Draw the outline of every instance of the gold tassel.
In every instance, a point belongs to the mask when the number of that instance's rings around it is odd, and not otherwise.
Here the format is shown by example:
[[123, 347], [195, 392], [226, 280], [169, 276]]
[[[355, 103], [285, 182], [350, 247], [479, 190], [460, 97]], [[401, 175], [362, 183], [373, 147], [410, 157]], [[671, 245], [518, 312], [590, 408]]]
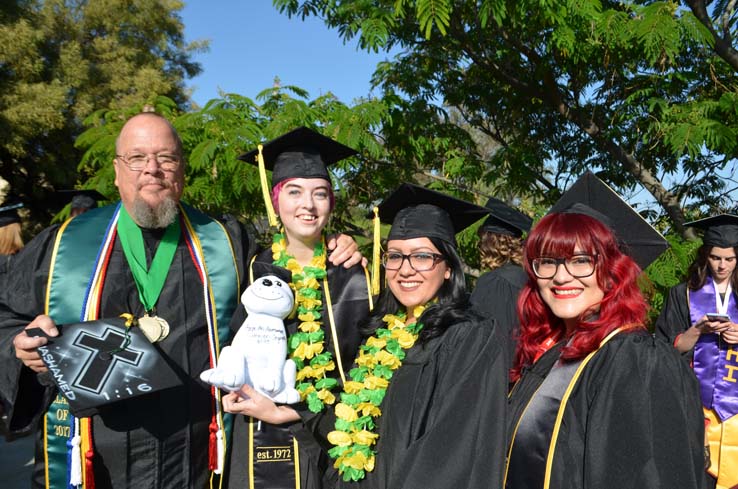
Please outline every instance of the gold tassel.
[[262, 153], [263, 145], [258, 145], [258, 167], [259, 169], [261, 186], [267, 214], [269, 225], [273, 227], [278, 223], [275, 211], [273, 207], [270, 192], [270, 187], [267, 178], [265, 165]]
[[373, 244], [372, 267], [371, 277], [372, 276], [371, 286], [372, 290], [371, 293], [375, 296], [379, 294], [380, 290], [380, 238], [381, 240], [380, 231], [379, 209], [375, 205], [374, 209], [373, 228], [374, 237]]

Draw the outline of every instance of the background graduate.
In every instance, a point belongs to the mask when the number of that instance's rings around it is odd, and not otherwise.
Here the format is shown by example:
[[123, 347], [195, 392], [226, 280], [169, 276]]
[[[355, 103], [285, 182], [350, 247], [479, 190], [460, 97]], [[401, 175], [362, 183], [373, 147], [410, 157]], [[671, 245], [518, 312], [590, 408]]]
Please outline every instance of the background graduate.
[[[302, 394], [304, 403], [296, 406], [306, 421], [335, 402], [335, 395], [346, 380], [361, 338], [357, 322], [369, 314], [371, 303], [367, 271], [360, 264], [347, 268], [332, 265], [328, 260], [324, 232], [335, 202], [327, 166], [355, 154], [353, 150], [305, 127], [301, 127], [265, 144], [260, 153], [257, 149], [240, 157], [247, 162], [257, 163], [260, 155], [266, 169], [272, 170], [271, 189], [266, 202], [270, 215], [272, 204], [283, 230], [274, 236], [272, 246], [257, 255], [250, 267], [250, 280], [270, 266], [282, 267], [292, 273], [291, 285], [296, 294], [297, 314], [286, 321], [290, 356], [297, 364], [298, 375], [297, 388]], [[247, 416], [238, 416], [234, 421], [233, 447], [229, 463], [228, 487], [284, 489], [299, 487], [305, 489], [322, 487], [322, 476], [331, 462], [301, 421], [273, 425]], [[246, 314], [241, 305], [232, 322], [233, 327], [239, 327]]]
[[[696, 381], [673, 348], [653, 338], [644, 327], [647, 306], [636, 282], [641, 270], [635, 260], [622, 252], [613, 230], [631, 230], [645, 224], [654, 238], [646, 234], [619, 234], [630, 247], [630, 252], [642, 267], [658, 255], [660, 236], [602, 182], [590, 174], [575, 184], [555, 208], [565, 208], [544, 217], [526, 238], [525, 267], [530, 279], [519, 297], [521, 331], [513, 377], [519, 379], [510, 396], [510, 446], [505, 488], [514, 489], [702, 488], [704, 482], [701, 417]], [[597, 210], [582, 204], [566, 205], [581, 198]], [[606, 218], [599, 210], [610, 212]]]
[[724, 214], [686, 224], [705, 230], [703, 244], [697, 251], [697, 258], [688, 271], [688, 280], [672, 288], [656, 325], [656, 336], [665, 339], [692, 361], [695, 373], [700, 383], [706, 430], [706, 443], [709, 447], [709, 482], [711, 487], [730, 488], [738, 485], [738, 389], [738, 346], [738, 295], [738, 273], [736, 269], [736, 256], [738, 252], [738, 216]]
[[482, 265], [491, 270], [479, 277], [470, 299], [471, 303], [483, 316], [493, 318], [501, 328], [508, 332], [508, 357], [512, 363], [519, 326], [516, 308], [518, 294], [525, 284], [528, 278], [522, 266], [523, 260], [523, 233], [529, 231], [532, 224], [531, 218], [495, 198], [490, 198], [485, 206], [489, 211], [489, 216], [478, 230], [480, 240], [478, 245]]

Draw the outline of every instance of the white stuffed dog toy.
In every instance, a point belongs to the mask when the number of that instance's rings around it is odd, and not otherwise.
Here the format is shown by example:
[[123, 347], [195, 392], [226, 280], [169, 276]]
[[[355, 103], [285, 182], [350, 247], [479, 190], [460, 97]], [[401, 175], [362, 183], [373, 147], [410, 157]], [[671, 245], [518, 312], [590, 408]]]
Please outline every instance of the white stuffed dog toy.
[[287, 342], [283, 319], [292, 311], [294, 304], [294, 297], [288, 283], [272, 274], [256, 279], [242, 294], [241, 301], [244, 305], [248, 315], [236, 334], [230, 346], [223, 348], [215, 368], [209, 369], [200, 374], [200, 378], [205, 382], [228, 391], [238, 391], [243, 384], [248, 384], [277, 403], [291, 404], [300, 401], [300, 393], [295, 389], [296, 367], [292, 359], [287, 359]]

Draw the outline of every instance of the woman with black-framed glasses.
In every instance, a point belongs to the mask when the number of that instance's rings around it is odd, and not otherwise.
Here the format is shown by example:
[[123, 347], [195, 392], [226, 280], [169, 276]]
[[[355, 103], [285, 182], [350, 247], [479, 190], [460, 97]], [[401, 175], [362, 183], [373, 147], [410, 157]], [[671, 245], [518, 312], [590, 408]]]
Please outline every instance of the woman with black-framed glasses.
[[[668, 345], [653, 338], [644, 325], [647, 306], [636, 282], [641, 271], [634, 259], [622, 250], [614, 229], [633, 229], [623, 221], [642, 219], [623, 202], [621, 209], [608, 209], [619, 216], [616, 223], [584, 204], [545, 216], [526, 239], [524, 257], [528, 279], [517, 304], [522, 325], [512, 380], [517, 381], [509, 396], [508, 461], [505, 477], [505, 489], [614, 489], [703, 488], [702, 427], [696, 383], [685, 365]], [[621, 236], [631, 253], [638, 254], [639, 236]]]

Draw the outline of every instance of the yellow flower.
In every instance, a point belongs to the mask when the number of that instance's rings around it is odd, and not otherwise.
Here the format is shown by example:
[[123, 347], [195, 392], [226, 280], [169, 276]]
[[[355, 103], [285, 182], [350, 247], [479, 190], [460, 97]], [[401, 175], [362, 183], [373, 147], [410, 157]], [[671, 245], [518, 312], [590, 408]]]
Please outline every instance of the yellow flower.
[[318, 398], [322, 400], [325, 404], [331, 405], [334, 404], [336, 399], [335, 396], [330, 390], [324, 388], [317, 392], [317, 394]]
[[364, 380], [364, 384], [367, 389], [386, 389], [388, 385], [388, 380], [379, 377], [373, 376], [367, 376]]
[[314, 256], [311, 260], [311, 266], [317, 268], [322, 268], [324, 269], [326, 265], [326, 257], [325, 253], [324, 253], [319, 256]]
[[346, 393], [353, 394], [359, 393], [362, 388], [364, 387], [363, 383], [351, 380], [352, 381], [347, 381], [344, 385], [344, 390]]
[[296, 380], [299, 381], [303, 380], [306, 378], [313, 378], [315, 377], [313, 368], [310, 366], [306, 366], [296, 373]]
[[368, 338], [366, 342], [366, 345], [370, 347], [377, 348], [384, 348], [386, 345], [386, 340], [382, 338], [377, 338], [373, 336], [369, 338]]
[[308, 277], [308, 281], [303, 281], [303, 287], [305, 287], [313, 289], [318, 289], [319, 286], [319, 282], [313, 277]]
[[319, 308], [322, 304], [322, 301], [319, 299], [308, 298], [304, 298], [301, 302], [301, 305], [307, 309], [315, 309]]
[[321, 325], [319, 322], [313, 321], [303, 321], [299, 326], [300, 331], [309, 333], [311, 332], [315, 332], [319, 330]]
[[417, 320], [422, 314], [426, 308], [426, 306], [424, 305], [417, 305], [413, 310], [413, 317]]
[[327, 434], [327, 438], [330, 443], [336, 446], [348, 446], [352, 444], [352, 439], [349, 434], [342, 431], [333, 431]]
[[357, 365], [361, 366], [365, 366], [371, 368], [376, 365], [376, 360], [374, 356], [362, 351], [359, 355], [356, 360]]
[[388, 314], [383, 317], [383, 321], [387, 324], [387, 329], [404, 328], [405, 324], [400, 318], [395, 315]]
[[316, 318], [314, 314], [310, 311], [307, 312], [302, 314], [298, 314], [298, 319], [303, 322], [310, 322], [315, 321]]
[[362, 402], [357, 405], [356, 410], [361, 412], [362, 416], [365, 416], [369, 415], [375, 418], [381, 416], [381, 411], [379, 407], [372, 404], [368, 402]]
[[302, 271], [302, 268], [296, 260], [292, 259], [287, 262], [286, 267], [289, 270], [294, 273], [298, 273]]
[[416, 339], [414, 335], [404, 329], [393, 329], [392, 332], [392, 337], [395, 338], [403, 349], [408, 349], [414, 345]]
[[335, 407], [335, 415], [339, 418], [349, 422], [355, 421], [358, 417], [357, 413], [353, 408], [348, 405], [344, 403], [338, 403]]
[[369, 471], [373, 470], [374, 462], [374, 456], [368, 457], [362, 452], [357, 452], [348, 457], [345, 457], [344, 461], [344, 465], [353, 468], [357, 470], [364, 469]]
[[313, 377], [317, 378], [321, 378], [325, 377], [327, 371], [331, 371], [335, 369], [335, 365], [332, 361], [324, 365], [318, 365], [313, 367]]
[[381, 350], [375, 354], [375, 358], [379, 364], [386, 366], [393, 370], [398, 369], [401, 365], [401, 361], [394, 355], [390, 353], [385, 350]]
[[317, 342], [312, 344], [304, 343], [300, 343], [293, 353], [293, 357], [304, 359], [311, 359], [317, 354], [321, 353], [323, 349], [323, 342]]
[[378, 437], [379, 435], [366, 430], [362, 430], [352, 434], [351, 437], [355, 443], [364, 445], [369, 446], [373, 445]]

